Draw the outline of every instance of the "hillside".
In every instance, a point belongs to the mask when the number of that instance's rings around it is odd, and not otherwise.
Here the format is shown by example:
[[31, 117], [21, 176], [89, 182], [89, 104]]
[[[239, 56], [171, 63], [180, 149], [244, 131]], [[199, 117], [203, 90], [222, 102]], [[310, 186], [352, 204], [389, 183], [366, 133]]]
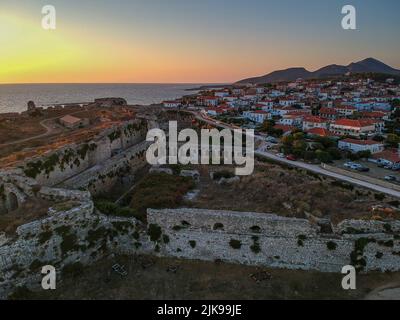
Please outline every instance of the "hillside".
[[250, 78], [238, 81], [237, 84], [242, 84], [247, 83], [258, 84], [285, 81], [293, 81], [299, 78], [307, 79], [311, 79], [315, 78], [318, 79], [326, 77], [344, 75], [347, 73], [379, 73], [393, 75], [400, 75], [400, 70], [395, 69], [376, 59], [372, 58], [369, 58], [361, 61], [352, 63], [347, 66], [336, 65], [334, 64], [323, 67], [313, 72], [311, 72], [301, 67], [292, 68], [276, 71], [263, 76]]

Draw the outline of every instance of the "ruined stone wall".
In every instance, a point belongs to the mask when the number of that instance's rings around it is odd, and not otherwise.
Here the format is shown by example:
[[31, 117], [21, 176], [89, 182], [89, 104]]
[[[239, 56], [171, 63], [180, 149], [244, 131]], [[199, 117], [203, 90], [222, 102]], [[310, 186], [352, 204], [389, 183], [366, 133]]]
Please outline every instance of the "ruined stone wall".
[[145, 165], [145, 153], [148, 147], [149, 143], [144, 141], [127, 149], [123, 152], [81, 173], [63, 182], [62, 187], [77, 189], [86, 189], [90, 191], [92, 195], [95, 195], [107, 191], [122, 177], [132, 176], [136, 170]]
[[[327, 234], [322, 232], [321, 227], [303, 219], [286, 218], [270, 214], [220, 211], [200, 209], [148, 210], [147, 226], [133, 218], [127, 218], [108, 216], [95, 211], [89, 192], [75, 191], [42, 187], [37, 196], [47, 199], [56, 200], [47, 217], [21, 226], [17, 230], [15, 235], [0, 234], [0, 298], [4, 298], [19, 286], [25, 286], [33, 289], [40, 288], [41, 274], [41, 267], [48, 264], [55, 266], [59, 276], [71, 269], [89, 265], [111, 254], [153, 254], [158, 256], [211, 261], [219, 260], [232, 263], [278, 268], [312, 270], [327, 272], [340, 272], [344, 265], [354, 265], [361, 271], [400, 271], [400, 221], [389, 222], [352, 220], [347, 220], [333, 227], [333, 233]], [[27, 179], [25, 189], [33, 182]]]
[[145, 140], [147, 129], [147, 123], [143, 121], [135, 120], [106, 130], [92, 141], [78, 145], [74, 144], [66, 146], [58, 150], [36, 158], [26, 161], [24, 168], [25, 175], [34, 179], [41, 185], [50, 186], [55, 186], [81, 173], [90, 168], [103, 163], [117, 154]]
[[169, 243], [161, 245], [161, 255], [171, 256], [181, 258], [213, 261], [218, 260], [235, 263], [292, 269], [317, 270], [325, 272], [340, 272], [344, 265], [355, 265], [359, 270], [368, 271], [374, 270], [385, 271], [400, 270], [400, 250], [399, 225], [398, 221], [387, 223], [375, 221], [345, 221], [335, 229], [335, 233], [329, 234], [322, 233], [319, 226], [311, 224], [308, 220], [288, 218], [268, 214], [201, 210], [203, 209], [179, 209], [175, 210], [148, 210], [148, 223], [158, 225], [169, 238]]
[[[58, 196], [66, 196], [80, 201], [71, 208], [50, 208], [49, 214], [46, 218], [23, 225], [18, 228], [14, 236], [0, 235], [0, 299], [4, 299], [19, 287], [26, 287], [30, 289], [39, 289], [42, 277], [41, 268], [46, 265], [51, 265], [56, 268], [58, 277], [64, 272], [72, 269], [79, 270], [82, 266], [91, 264], [113, 253], [127, 252], [133, 253], [137, 251], [144, 252], [150, 252], [154, 250], [154, 244], [148, 241], [146, 234], [141, 231], [141, 224], [134, 219], [113, 217], [109, 217], [94, 212], [92, 200], [87, 200], [87, 193], [74, 192], [70, 194], [67, 190], [50, 191], [50, 194]], [[45, 190], [49, 194], [49, 190]]]

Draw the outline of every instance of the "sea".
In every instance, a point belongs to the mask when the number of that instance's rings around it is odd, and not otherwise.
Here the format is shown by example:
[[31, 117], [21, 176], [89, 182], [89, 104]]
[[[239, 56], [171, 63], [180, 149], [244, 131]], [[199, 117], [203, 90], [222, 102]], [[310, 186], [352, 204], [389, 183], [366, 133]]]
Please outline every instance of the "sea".
[[130, 105], [147, 105], [160, 103], [164, 100], [180, 98], [182, 96], [196, 93], [198, 91], [190, 89], [198, 88], [206, 84], [2, 84], [0, 87], [0, 113], [17, 112], [21, 112], [27, 110], [27, 102], [33, 100], [37, 106], [46, 106], [58, 104], [81, 103], [92, 102], [95, 98], [116, 97], [120, 97], [126, 99]]

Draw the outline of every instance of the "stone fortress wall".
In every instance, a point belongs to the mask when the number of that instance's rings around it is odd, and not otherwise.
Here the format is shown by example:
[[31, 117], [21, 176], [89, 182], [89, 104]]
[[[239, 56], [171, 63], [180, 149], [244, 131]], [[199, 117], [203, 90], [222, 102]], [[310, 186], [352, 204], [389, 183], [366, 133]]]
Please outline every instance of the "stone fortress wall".
[[377, 221], [359, 221], [345, 220], [337, 226], [332, 226], [332, 231], [325, 233], [319, 225], [303, 219], [287, 218], [271, 214], [205, 210], [201, 209], [150, 210], [148, 212], [148, 223], [160, 226], [164, 234], [168, 236], [169, 242], [161, 247], [161, 255], [181, 258], [213, 261], [218, 260], [234, 263], [280, 268], [310, 270], [316, 270], [324, 272], [340, 272], [344, 265], [353, 265], [363, 271], [400, 271], [400, 222], [396, 221], [388, 223]]
[[133, 120], [127, 122], [122, 125], [115, 126], [104, 131], [92, 141], [78, 145], [74, 144], [65, 146], [59, 150], [53, 151], [41, 156], [30, 159], [23, 164], [23, 169], [26, 175], [34, 179], [41, 185], [52, 186], [56, 186], [88, 169], [102, 164], [113, 157], [137, 145], [145, 140], [147, 132], [147, 122], [140, 120]]
[[202, 209], [182, 209], [148, 210], [148, 226], [133, 218], [111, 217], [95, 211], [89, 192], [44, 188], [36, 194], [40, 197], [73, 201], [71, 206], [49, 208], [48, 217], [20, 226], [13, 237], [0, 235], [0, 298], [5, 297], [19, 286], [26, 286], [30, 288], [39, 288], [41, 277], [40, 271], [42, 266], [49, 264], [55, 266], [58, 272], [69, 270], [92, 264], [102, 258], [115, 254], [147, 254], [165, 257], [211, 261], [219, 261], [264, 267], [340, 272], [344, 265], [354, 265], [361, 271], [400, 271], [400, 243], [398, 235], [400, 231], [400, 222], [385, 223], [377, 221], [355, 221], [347, 220], [334, 227], [331, 234], [322, 233], [320, 226], [306, 220], [280, 217], [272, 214], [219, 211], [213, 211]]

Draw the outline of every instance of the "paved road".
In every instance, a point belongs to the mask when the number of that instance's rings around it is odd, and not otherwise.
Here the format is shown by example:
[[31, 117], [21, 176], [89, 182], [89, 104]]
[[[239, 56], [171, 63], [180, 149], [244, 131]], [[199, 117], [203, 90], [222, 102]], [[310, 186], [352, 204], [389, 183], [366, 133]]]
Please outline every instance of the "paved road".
[[378, 192], [387, 194], [396, 197], [400, 198], [400, 192], [389, 188], [387, 188], [354, 178], [344, 175], [332, 172], [321, 167], [317, 165], [308, 164], [303, 162], [295, 161], [290, 161], [286, 159], [278, 157], [274, 154], [268, 152], [264, 152], [256, 151], [255, 154], [259, 156], [265, 157], [276, 161], [282, 163], [307, 170], [314, 173], [319, 174], [356, 185], [370, 189]]
[[[308, 164], [303, 162], [295, 161], [291, 161], [284, 158], [281, 158], [272, 153], [268, 152], [258, 151], [258, 150], [254, 153], [259, 156], [268, 158], [278, 162], [283, 163], [319, 174], [326, 176], [355, 185], [366, 188], [395, 197], [400, 198], [400, 192], [389, 188], [387, 188], [347, 176], [329, 171], [317, 165]], [[210, 117], [206, 116], [199, 112], [192, 112], [196, 117], [198, 119], [206, 122], [211, 125], [218, 127], [232, 129], [236, 129], [238, 127], [216, 121]], [[264, 140], [264, 138], [260, 136], [255, 136], [256, 140]]]

